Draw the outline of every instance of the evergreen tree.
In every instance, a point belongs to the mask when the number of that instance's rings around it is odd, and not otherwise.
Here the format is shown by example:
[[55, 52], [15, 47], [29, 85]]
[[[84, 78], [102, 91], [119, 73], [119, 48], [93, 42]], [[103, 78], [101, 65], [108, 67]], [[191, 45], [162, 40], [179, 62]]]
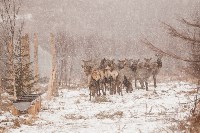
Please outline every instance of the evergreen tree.
[[21, 37], [21, 38], [17, 44], [15, 48], [15, 64], [14, 62], [15, 70], [15, 85], [17, 96], [17, 97], [22, 95], [31, 93], [32, 91], [33, 86], [36, 82], [34, 79], [33, 72], [31, 68], [32, 62], [30, 62], [30, 57], [29, 40], [27, 33], [26, 35]]
[[6, 89], [9, 94], [11, 94], [16, 98], [15, 78], [15, 69], [14, 60], [15, 58], [14, 51], [15, 46], [18, 41], [19, 32], [21, 33], [23, 25], [19, 19], [18, 18], [21, 5], [21, 0], [0, 0], [0, 9], [1, 7], [0, 13], [0, 17], [1, 35], [0, 33], [1, 41], [0, 39], [2, 46], [6, 47], [5, 48], [5, 55], [2, 56], [6, 59], [4, 60], [3, 60], [5, 64], [5, 69], [7, 70], [4, 70], [5, 74], [5, 76], [4, 80]]

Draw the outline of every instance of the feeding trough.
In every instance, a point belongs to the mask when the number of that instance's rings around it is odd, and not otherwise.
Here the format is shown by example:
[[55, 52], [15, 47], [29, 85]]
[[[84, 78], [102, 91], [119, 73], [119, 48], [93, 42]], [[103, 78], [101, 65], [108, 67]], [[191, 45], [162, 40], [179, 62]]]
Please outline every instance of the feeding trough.
[[26, 95], [22, 96], [15, 101], [13, 101], [13, 104], [11, 108], [12, 114], [14, 115], [29, 114], [34, 115], [38, 114], [39, 110], [40, 112], [41, 106], [41, 94], [28, 94], [30, 95]]

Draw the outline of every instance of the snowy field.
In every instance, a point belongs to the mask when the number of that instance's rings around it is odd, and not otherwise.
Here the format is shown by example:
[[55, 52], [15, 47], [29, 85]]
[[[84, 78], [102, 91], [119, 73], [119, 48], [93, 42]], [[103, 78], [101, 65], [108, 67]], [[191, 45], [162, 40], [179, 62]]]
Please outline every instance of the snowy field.
[[[122, 92], [125, 94], [123, 96], [115, 95], [108, 95], [104, 97], [94, 99], [94, 97], [92, 101], [89, 101], [89, 93], [88, 89], [82, 89], [72, 90], [64, 89], [60, 90], [60, 96], [56, 98], [49, 102], [43, 99], [42, 104], [42, 109], [38, 116], [36, 117], [32, 123], [22, 125], [18, 128], [12, 129], [7, 130], [6, 132], [11, 133], [163, 133], [180, 132], [177, 129], [178, 121], [183, 120], [189, 115], [191, 107], [191, 100], [195, 99], [194, 98], [195, 92], [194, 88], [197, 86], [188, 83], [182, 82], [171, 82], [167, 83], [160, 83], [156, 89], [156, 93], [153, 93], [153, 87], [151, 83], [148, 92], [144, 90], [134, 90], [133, 93], [128, 93]], [[8, 113], [7, 113], [0, 116], [0, 126], [4, 126], [12, 125], [13, 123], [5, 122], [4, 118], [5, 120], [14, 117]], [[20, 116], [23, 117], [29, 117], [27, 116]], [[44, 94], [43, 98], [46, 96]]]

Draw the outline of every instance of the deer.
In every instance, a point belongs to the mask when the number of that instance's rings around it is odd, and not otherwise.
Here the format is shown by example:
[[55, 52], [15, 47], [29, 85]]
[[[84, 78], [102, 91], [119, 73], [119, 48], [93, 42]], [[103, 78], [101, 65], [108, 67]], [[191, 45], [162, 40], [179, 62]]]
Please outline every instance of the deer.
[[154, 84], [154, 88], [158, 87], [157, 86], [157, 83], [156, 82], [157, 76], [160, 71], [160, 70], [162, 67], [162, 59], [163, 55], [159, 54], [154, 55], [157, 57], [157, 61], [156, 62], [152, 62], [151, 65], [153, 69], [152, 75], [153, 75]]
[[126, 91], [127, 93], [132, 92], [133, 88], [132, 90], [132, 82], [134, 74], [133, 76], [130, 66], [131, 64], [130, 65], [131, 60], [126, 59], [124, 60], [118, 60], [118, 64], [116, 69], [118, 73], [118, 76], [116, 81], [118, 82], [116, 82], [117, 90], [118, 94], [124, 95], [122, 94], [122, 90], [125, 86], [126, 87]]
[[105, 58], [101, 60], [99, 68], [101, 72], [101, 76], [102, 74], [100, 82], [102, 90], [103, 88], [105, 92], [106, 94], [107, 85], [109, 90], [111, 88], [111, 84], [110, 73], [108, 71], [108, 67], [111, 61], [107, 59], [106, 60]]
[[112, 60], [107, 60], [107, 62], [105, 70], [105, 76], [108, 81], [109, 81], [110, 89], [110, 95], [116, 94], [116, 83], [118, 75], [117, 66], [114, 61], [116, 61], [114, 59]]
[[135, 86], [137, 89], [137, 80], [139, 80], [140, 84], [142, 89], [144, 89], [144, 84], [145, 82], [146, 90], [147, 92], [148, 90], [148, 80], [152, 74], [153, 72], [153, 68], [150, 62], [151, 58], [149, 59], [145, 59], [147, 58], [143, 59], [146, 61], [144, 62], [139, 62], [139, 60], [137, 61], [136, 62], [133, 66], [132, 64], [132, 70], [134, 74], [135, 80]]
[[100, 90], [100, 86], [99, 82], [101, 78], [101, 73], [95, 66], [92, 62], [90, 59], [90, 61], [86, 61], [82, 60], [84, 64], [82, 65], [82, 69], [83, 68], [86, 75], [88, 79], [88, 84], [90, 92], [90, 101], [91, 99], [91, 94], [93, 97], [96, 93], [98, 97], [100, 94], [101, 96]]

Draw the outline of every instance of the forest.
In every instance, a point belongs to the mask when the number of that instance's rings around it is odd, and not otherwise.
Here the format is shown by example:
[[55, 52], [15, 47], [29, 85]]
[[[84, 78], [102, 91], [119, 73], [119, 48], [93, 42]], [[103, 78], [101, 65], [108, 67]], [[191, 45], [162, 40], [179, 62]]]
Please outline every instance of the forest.
[[26, 133], [51, 132], [71, 132], [82, 133], [86, 132], [131, 133], [183, 132], [194, 133], [200, 133], [200, 99], [199, 95], [200, 75], [200, 0], [153, 0], [149, 1], [143, 0], [83, 0], [61, 0], [57, 1], [51, 0], [25, 0], [0, 0], [0, 133], [15, 133], [22, 132]]

